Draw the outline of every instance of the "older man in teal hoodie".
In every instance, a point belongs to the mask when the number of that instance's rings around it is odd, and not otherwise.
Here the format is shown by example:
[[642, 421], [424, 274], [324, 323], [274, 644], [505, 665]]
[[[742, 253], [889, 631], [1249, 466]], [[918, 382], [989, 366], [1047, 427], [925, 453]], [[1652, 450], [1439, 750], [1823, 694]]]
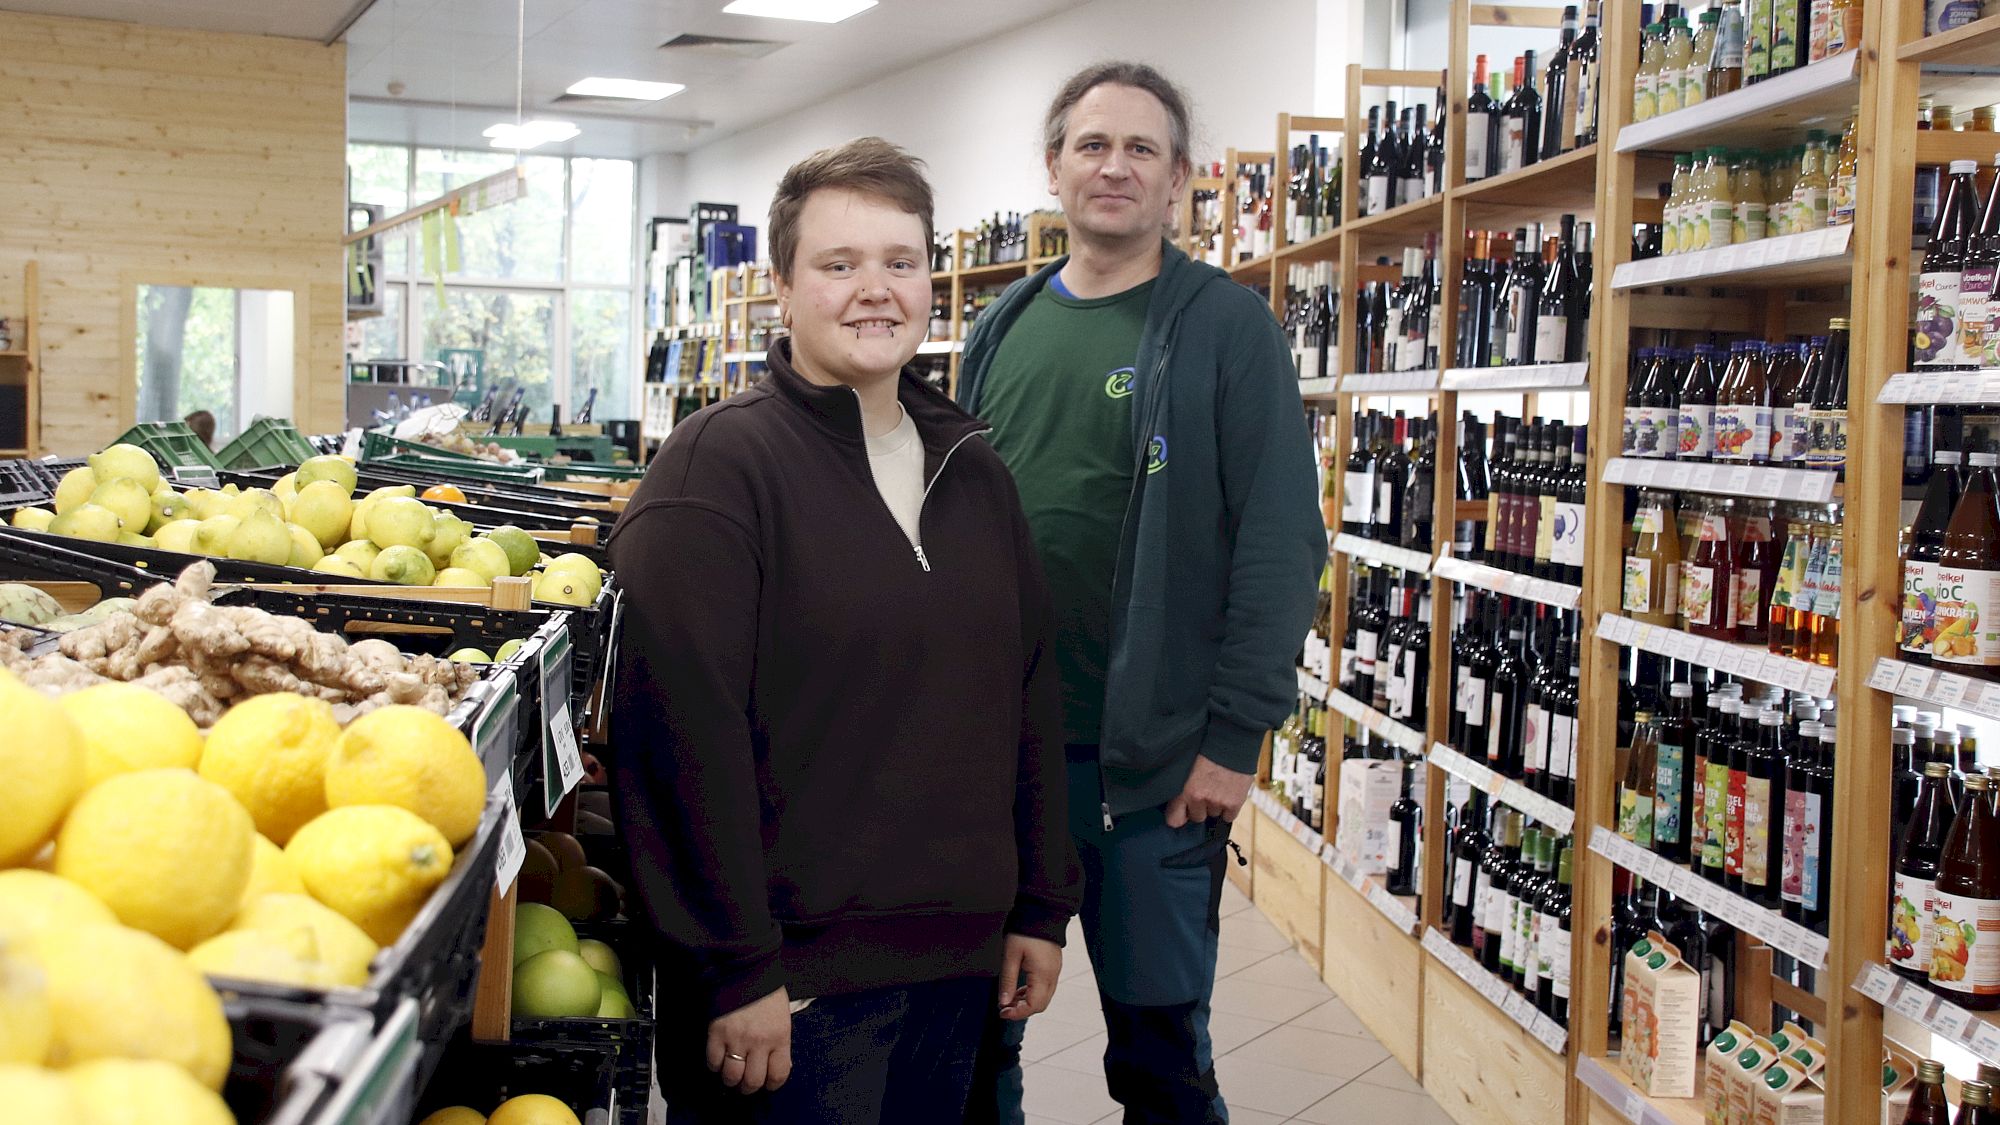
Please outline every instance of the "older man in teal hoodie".
[[[1054, 599], [1072, 822], [1087, 881], [1082, 918], [1107, 1023], [1106, 1077], [1129, 1125], [1226, 1122], [1207, 1027], [1228, 827], [1248, 797], [1264, 736], [1289, 714], [1297, 692], [1292, 663], [1307, 632], [1326, 555], [1311, 444], [1287, 343], [1264, 301], [1216, 268], [1193, 262], [1160, 237], [1190, 173], [1187, 100], [1173, 84], [1145, 64], [1101, 63], [1069, 79], [1050, 106], [1044, 138], [1051, 189], [1066, 213], [1072, 254], [1011, 287], [979, 320], [964, 349], [960, 402], [993, 426], [992, 444], [1014, 474]], [[1020, 1121], [1019, 1024], [995, 1025], [970, 1120]]]

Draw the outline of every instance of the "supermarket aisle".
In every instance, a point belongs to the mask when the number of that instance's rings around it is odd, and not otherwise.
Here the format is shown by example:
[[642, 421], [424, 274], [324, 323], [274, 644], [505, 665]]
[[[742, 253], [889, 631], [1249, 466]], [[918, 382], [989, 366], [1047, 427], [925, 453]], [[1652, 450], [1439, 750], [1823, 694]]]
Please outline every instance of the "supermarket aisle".
[[[1352, 1121], [1393, 1121], [1400, 1125], [1449, 1125], [1449, 1118], [1328, 989], [1315, 972], [1243, 894], [1230, 884], [1224, 887], [1218, 975], [1211, 1029], [1216, 1043], [1219, 1079], [1229, 1100], [1232, 1125], [1270, 1125], [1287, 1122], [1339, 1125]], [[1074, 925], [1066, 953], [1064, 981], [1049, 1011], [1030, 1021], [1023, 1054], [1026, 1065], [1025, 1103], [1028, 1125], [1116, 1125], [1121, 1110], [1106, 1091], [1102, 1072], [1103, 1022], [1080, 934]]]

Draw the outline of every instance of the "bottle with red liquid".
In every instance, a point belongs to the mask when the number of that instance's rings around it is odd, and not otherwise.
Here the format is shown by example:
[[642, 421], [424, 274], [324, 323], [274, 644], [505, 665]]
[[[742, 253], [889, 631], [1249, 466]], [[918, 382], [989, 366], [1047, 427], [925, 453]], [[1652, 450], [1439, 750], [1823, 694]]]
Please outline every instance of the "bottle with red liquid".
[[1781, 545], [1773, 540], [1772, 515], [1775, 505], [1770, 501], [1745, 501], [1743, 513], [1737, 522], [1732, 592], [1736, 634], [1734, 640], [1744, 644], [1766, 645], [1770, 636], [1770, 605], [1781, 561]]
[[1704, 638], [1735, 641], [1735, 604], [1731, 597], [1734, 581], [1735, 563], [1728, 525], [1729, 500], [1708, 497], [1702, 502], [1697, 546], [1683, 569], [1680, 609], [1687, 630]]

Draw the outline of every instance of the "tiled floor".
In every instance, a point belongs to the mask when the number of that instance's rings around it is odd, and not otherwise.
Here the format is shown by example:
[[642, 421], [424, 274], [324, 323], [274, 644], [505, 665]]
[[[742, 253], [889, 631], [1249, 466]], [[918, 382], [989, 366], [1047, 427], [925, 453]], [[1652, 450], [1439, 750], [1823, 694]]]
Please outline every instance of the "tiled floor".
[[[1233, 885], [1224, 887], [1218, 973], [1211, 1022], [1219, 1080], [1234, 1125], [1273, 1125], [1284, 1122], [1342, 1125], [1352, 1122], [1393, 1121], [1398, 1125], [1451, 1125], [1448, 1117], [1331, 992], [1263, 915]], [[1106, 1091], [1101, 1061], [1106, 1036], [1081, 935], [1072, 930], [1062, 984], [1049, 1010], [1029, 1022], [1025, 1046], [1025, 1106], [1029, 1125], [1117, 1125], [1123, 1112]]]

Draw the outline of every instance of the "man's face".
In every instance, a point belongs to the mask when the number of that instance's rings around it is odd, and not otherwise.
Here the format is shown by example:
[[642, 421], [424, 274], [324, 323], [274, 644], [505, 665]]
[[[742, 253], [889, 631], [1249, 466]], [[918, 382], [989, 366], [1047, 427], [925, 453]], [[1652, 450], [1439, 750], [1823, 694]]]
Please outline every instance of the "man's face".
[[1168, 221], [1188, 175], [1173, 155], [1169, 115], [1160, 101], [1147, 91], [1107, 82], [1091, 89], [1072, 107], [1062, 150], [1047, 157], [1051, 194], [1058, 196], [1071, 229], [1104, 241], [1128, 241], [1157, 236]]
[[932, 301], [928, 255], [921, 218], [876, 197], [842, 189], [826, 189], [809, 195], [799, 216], [797, 245], [789, 279], [778, 280], [778, 294], [788, 304], [794, 356], [802, 372], [817, 382], [832, 381], [850, 385], [866, 384], [898, 370], [913, 358], [927, 331]]

